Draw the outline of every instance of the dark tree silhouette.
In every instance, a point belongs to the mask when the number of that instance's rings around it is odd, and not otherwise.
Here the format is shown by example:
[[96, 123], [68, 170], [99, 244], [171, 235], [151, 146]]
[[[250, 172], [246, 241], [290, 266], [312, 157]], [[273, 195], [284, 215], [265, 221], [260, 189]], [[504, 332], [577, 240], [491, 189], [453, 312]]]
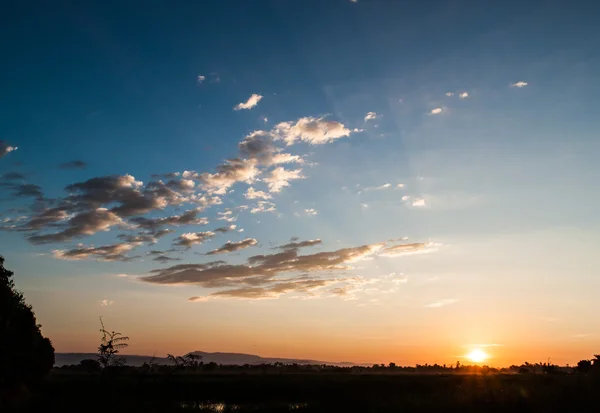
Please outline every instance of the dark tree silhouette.
[[10, 389], [16, 386], [25, 386], [29, 388], [41, 380], [54, 364], [54, 349], [50, 340], [42, 335], [31, 306], [26, 303], [23, 294], [16, 289], [12, 277], [14, 272], [7, 270], [4, 266], [4, 258], [0, 255], [0, 389]]
[[106, 330], [101, 317], [100, 318], [102, 339], [98, 349], [98, 361], [103, 368], [123, 366], [126, 364], [126, 358], [117, 355], [121, 349], [128, 347], [127, 341], [129, 340], [129, 337], [125, 336], [118, 332]]

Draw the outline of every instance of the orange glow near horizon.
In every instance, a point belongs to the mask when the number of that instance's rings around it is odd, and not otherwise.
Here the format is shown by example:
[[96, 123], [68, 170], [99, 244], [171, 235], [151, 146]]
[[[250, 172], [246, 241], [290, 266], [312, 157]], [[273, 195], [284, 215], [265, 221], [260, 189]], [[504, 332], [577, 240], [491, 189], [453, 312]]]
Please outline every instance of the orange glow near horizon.
[[481, 363], [489, 359], [489, 355], [485, 352], [479, 348], [475, 348], [470, 352], [466, 355], [467, 359], [472, 362], [477, 363]]

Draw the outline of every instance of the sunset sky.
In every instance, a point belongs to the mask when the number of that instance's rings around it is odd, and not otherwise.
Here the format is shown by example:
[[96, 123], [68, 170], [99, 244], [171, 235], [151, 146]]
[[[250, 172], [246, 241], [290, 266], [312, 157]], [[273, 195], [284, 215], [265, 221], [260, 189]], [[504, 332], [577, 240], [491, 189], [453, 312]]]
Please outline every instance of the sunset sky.
[[250, 1], [116, 2], [14, 2], [3, 11], [0, 120], [0, 251], [57, 352], [94, 352], [99, 342], [99, 320], [131, 337], [128, 353], [163, 356], [197, 350], [252, 353], [264, 356], [397, 364], [469, 362], [463, 356], [476, 347], [491, 355], [486, 364], [497, 366], [542, 361], [573, 364], [600, 351], [599, 131], [600, 62], [597, 2], [529, 1], [256, 0]]

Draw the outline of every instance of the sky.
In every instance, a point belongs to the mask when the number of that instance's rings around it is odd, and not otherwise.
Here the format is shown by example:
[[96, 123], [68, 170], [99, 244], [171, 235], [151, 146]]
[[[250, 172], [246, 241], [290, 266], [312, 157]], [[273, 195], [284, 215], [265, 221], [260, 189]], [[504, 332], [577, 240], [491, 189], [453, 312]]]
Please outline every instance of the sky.
[[257, 0], [166, 3], [114, 2], [11, 4], [1, 18], [3, 61], [0, 71], [0, 253], [58, 352], [94, 352], [99, 342], [99, 316], [109, 328], [130, 336], [129, 354], [183, 354], [195, 350], [251, 353], [264, 356], [397, 364], [469, 362], [464, 356], [475, 347], [488, 353], [486, 364], [497, 366], [542, 361], [573, 364], [600, 349], [600, 306], [598, 188], [600, 64], [597, 2], [546, 0], [524, 2], [347, 0]]

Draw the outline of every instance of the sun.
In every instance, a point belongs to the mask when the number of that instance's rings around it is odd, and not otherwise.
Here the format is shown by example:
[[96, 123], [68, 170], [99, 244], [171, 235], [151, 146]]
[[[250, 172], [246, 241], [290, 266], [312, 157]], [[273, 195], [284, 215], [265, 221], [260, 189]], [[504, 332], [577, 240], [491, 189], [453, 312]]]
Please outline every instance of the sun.
[[484, 361], [489, 358], [488, 354], [486, 353], [482, 350], [478, 348], [474, 349], [468, 354], [466, 356], [469, 360], [476, 363], [480, 363]]

